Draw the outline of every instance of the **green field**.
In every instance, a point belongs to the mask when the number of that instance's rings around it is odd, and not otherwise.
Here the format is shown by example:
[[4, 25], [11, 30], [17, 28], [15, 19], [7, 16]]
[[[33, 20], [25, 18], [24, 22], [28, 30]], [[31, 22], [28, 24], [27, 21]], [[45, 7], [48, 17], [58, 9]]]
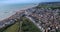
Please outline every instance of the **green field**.
[[60, 9], [60, 6], [48, 5], [38, 5], [40, 6], [35, 7], [39, 9], [40, 8], [47, 8], [56, 9]]
[[25, 18], [23, 18], [23, 21], [21, 29], [22, 27], [22, 31], [20, 32], [41, 32], [40, 29], [37, 28], [29, 19]]
[[9, 27], [2, 32], [17, 32], [19, 28], [19, 22], [16, 22], [15, 24]]
[[[3, 30], [3, 32], [19, 32], [17, 31], [22, 32], [41, 32], [40, 29], [37, 28], [30, 20], [25, 17], [20, 18], [22, 19], [22, 22], [21, 20], [19, 24], [19, 19], [17, 22]], [[20, 28], [20, 29], [19, 30], [19, 28]]]

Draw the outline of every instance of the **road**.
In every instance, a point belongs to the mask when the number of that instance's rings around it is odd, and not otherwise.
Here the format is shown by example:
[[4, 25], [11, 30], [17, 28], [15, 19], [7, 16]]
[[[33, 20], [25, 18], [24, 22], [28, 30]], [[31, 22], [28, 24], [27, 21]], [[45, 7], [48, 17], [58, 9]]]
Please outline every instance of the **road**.
[[31, 22], [35, 23], [33, 24], [35, 25], [43, 32], [44, 32], [44, 29], [38, 24], [40, 23], [36, 23], [31, 17], [27, 16], [25, 17], [31, 20]]
[[42, 32], [46, 31], [38, 24], [40, 23], [37, 23], [33, 20], [35, 19], [31, 19], [33, 18], [28, 16], [29, 14], [26, 10], [25, 12], [26, 18], [30, 19], [32, 23], [33, 21], [34, 25], [36, 25]]

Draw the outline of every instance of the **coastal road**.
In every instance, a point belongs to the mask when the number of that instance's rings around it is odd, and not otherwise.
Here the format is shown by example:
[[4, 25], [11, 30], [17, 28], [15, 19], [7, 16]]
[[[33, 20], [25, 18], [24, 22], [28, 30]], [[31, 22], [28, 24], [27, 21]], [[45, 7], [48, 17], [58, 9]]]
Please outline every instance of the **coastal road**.
[[43, 32], [44, 32], [44, 29], [38, 24], [40, 23], [36, 23], [31, 17], [27, 16], [25, 17], [31, 20], [31, 22], [35, 23], [33, 24], [35, 25]]
[[42, 32], [46, 31], [38, 24], [40, 23], [37, 23], [33, 20], [35, 19], [31, 19], [33, 18], [28, 16], [29, 15], [27, 11], [25, 11], [26, 18], [30, 19], [32, 23], [33, 21], [34, 25], [36, 25]]

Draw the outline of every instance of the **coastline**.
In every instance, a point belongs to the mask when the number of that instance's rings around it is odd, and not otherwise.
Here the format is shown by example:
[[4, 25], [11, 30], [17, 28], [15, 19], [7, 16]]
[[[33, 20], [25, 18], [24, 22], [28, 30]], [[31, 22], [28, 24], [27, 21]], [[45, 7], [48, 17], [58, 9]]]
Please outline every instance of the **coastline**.
[[26, 10], [37, 6], [37, 5], [33, 6], [29, 6], [22, 8], [21, 9], [16, 11], [16, 13], [15, 13], [10, 16], [9, 16], [2, 20], [0, 20], [0, 28], [6, 27], [6, 24], [8, 26], [16, 22], [18, 18], [19, 20], [21, 16], [24, 15]]
[[5, 20], [6, 19], [7, 19], [13, 15], [15, 15], [15, 14], [23, 11], [24, 10], [25, 10], [29, 9], [33, 7], [36, 7], [38, 5], [30, 6], [32, 5], [24, 7], [23, 7], [20, 9], [16, 11], [15, 11], [10, 15], [9, 15], [6, 17], [0, 20], [0, 22]]

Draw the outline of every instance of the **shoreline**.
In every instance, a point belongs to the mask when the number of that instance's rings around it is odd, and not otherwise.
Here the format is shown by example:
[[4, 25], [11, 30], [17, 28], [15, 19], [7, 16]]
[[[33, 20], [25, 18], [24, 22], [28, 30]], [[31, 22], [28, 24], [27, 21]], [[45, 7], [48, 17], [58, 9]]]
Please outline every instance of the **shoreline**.
[[15, 13], [10, 16], [5, 18], [6, 19], [0, 20], [0, 29], [8, 26], [16, 22], [18, 18], [19, 20], [21, 16], [22, 17], [24, 14], [25, 16], [25, 11], [28, 9], [36, 7], [37, 5], [33, 6], [29, 6], [25, 8], [23, 8], [19, 10], [15, 11], [17, 12]]
[[24, 10], [31, 9], [29, 8], [36, 7], [38, 5], [30, 6], [32, 5], [24, 7], [23, 7], [20, 9], [16, 11], [15, 10], [13, 14], [8, 16], [9, 17], [6, 17], [0, 20], [0, 22], [5, 20], [14, 15], [17, 13], [22, 12]]
[[[15, 13], [10, 16], [5, 18], [6, 19], [0, 20], [0, 28], [2, 28], [6, 27], [14, 23], [18, 20], [16, 19], [20, 19], [20, 17], [24, 15], [26, 10], [37, 6], [37, 5], [33, 6], [29, 6], [21, 9], [17, 11], [15, 12], [17, 13]], [[7, 26], [6, 26], [6, 25], [7, 25]]]

